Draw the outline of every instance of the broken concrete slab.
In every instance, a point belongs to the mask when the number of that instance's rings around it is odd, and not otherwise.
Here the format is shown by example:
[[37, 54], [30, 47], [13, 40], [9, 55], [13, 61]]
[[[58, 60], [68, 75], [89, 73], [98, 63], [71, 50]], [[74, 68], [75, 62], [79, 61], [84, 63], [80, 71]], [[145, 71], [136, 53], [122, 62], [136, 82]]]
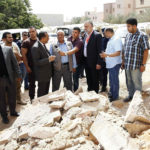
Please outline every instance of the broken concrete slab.
[[60, 120], [62, 116], [60, 110], [56, 110], [56, 111], [50, 113], [50, 118], [51, 118], [55, 121], [59, 121]]
[[63, 100], [61, 101], [56, 101], [52, 102], [49, 106], [54, 109], [59, 109], [63, 108], [66, 102], [67, 101]]
[[11, 139], [11, 143], [10, 141], [5, 147], [5, 150], [16, 150], [19, 146], [17, 142], [18, 141], [12, 140]]
[[91, 92], [87, 92], [79, 93], [79, 95], [82, 101], [85, 102], [98, 101], [99, 99], [99, 95], [94, 91], [89, 91]]
[[92, 126], [90, 130], [92, 135], [95, 137], [104, 148], [106, 150], [124, 150], [128, 149], [129, 145], [128, 144], [129, 139], [129, 135], [119, 126], [111, 121], [109, 120], [113, 117], [112, 116], [103, 112], [101, 112], [96, 118], [96, 119]]
[[73, 107], [77, 107], [82, 105], [82, 103], [79, 97], [79, 96], [74, 95], [71, 91], [67, 91], [66, 94], [66, 98], [65, 96], [66, 100], [66, 103], [64, 107], [65, 110], [67, 110]]
[[19, 140], [23, 139], [27, 139], [29, 136], [28, 137], [29, 127], [27, 126], [22, 126], [19, 131], [18, 138]]
[[64, 87], [64, 89], [53, 92], [50, 93], [44, 96], [37, 98], [33, 100], [33, 104], [31, 105], [35, 105], [39, 103], [41, 104], [44, 103], [48, 103], [54, 101], [63, 100], [65, 97], [66, 90]]
[[144, 102], [142, 98], [141, 92], [140, 91], [136, 91], [136, 92], [132, 100], [130, 105], [129, 106], [127, 113], [126, 112], [125, 122], [133, 122], [138, 121], [146, 123], [150, 123], [150, 114], [146, 108], [144, 104]]
[[0, 135], [0, 145], [6, 144], [13, 138], [17, 138], [17, 129], [10, 129], [3, 131]]
[[28, 133], [30, 137], [42, 139], [51, 138], [57, 133], [60, 131], [60, 128], [56, 127], [44, 127], [36, 126], [32, 128], [31, 129], [29, 133]]
[[75, 119], [77, 114], [79, 114], [82, 110], [82, 108], [78, 107], [73, 107], [71, 108], [66, 112], [64, 114], [62, 117], [62, 118]]
[[64, 89], [56, 91], [50, 94], [49, 97], [48, 102], [54, 101], [63, 100], [65, 98], [65, 94], [67, 91], [65, 87]]
[[19, 117], [17, 118], [12, 127], [15, 128], [21, 127], [21, 126], [25, 125], [32, 126], [35, 124], [43, 124], [43, 122], [41, 122], [41, 119], [46, 117], [47, 119], [47, 117], [50, 113], [50, 109], [49, 105], [45, 104], [38, 104], [36, 105], [30, 105], [30, 106], [25, 108], [21, 113]]
[[96, 116], [98, 112], [97, 110], [92, 108], [93, 109], [82, 109], [82, 111], [78, 114], [75, 116], [79, 118], [84, 118], [88, 116], [91, 117], [92, 116]]

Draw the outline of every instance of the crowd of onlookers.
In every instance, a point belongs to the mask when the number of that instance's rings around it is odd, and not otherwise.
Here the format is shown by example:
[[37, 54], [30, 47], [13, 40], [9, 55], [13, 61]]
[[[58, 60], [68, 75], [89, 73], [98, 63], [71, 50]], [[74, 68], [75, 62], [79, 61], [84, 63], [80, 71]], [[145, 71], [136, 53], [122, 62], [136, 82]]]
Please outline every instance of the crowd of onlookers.
[[9, 120], [7, 116], [7, 103], [9, 106], [10, 116], [19, 116], [19, 114], [16, 110], [16, 103], [24, 105], [27, 104], [21, 100], [21, 85], [24, 80], [24, 89], [29, 91], [29, 96], [32, 104], [35, 97], [36, 80], [38, 83], [37, 97], [40, 97], [49, 93], [50, 80], [52, 83], [52, 92], [59, 90], [62, 77], [63, 79], [64, 87], [68, 90], [75, 92], [79, 87], [79, 78], [84, 76], [84, 69], [86, 74], [87, 84], [87, 91], [95, 91], [96, 93], [103, 92], [107, 92], [107, 77], [109, 73], [109, 87], [108, 95], [110, 102], [114, 101], [119, 99], [119, 73], [120, 69], [125, 69], [126, 83], [129, 95], [124, 100], [125, 103], [131, 101], [136, 90], [142, 91], [142, 74], [145, 70], [148, 56], [149, 44], [148, 37], [137, 28], [137, 21], [135, 18], [131, 18], [126, 21], [128, 32], [127, 36], [123, 45], [121, 38], [117, 36], [112, 28], [107, 28], [103, 31], [103, 35], [94, 30], [94, 24], [90, 21], [86, 21], [84, 24], [84, 31], [81, 31], [79, 27], [74, 27], [71, 36], [66, 39], [64, 31], [62, 30], [57, 31], [57, 43], [51, 43], [49, 48], [45, 46], [49, 40], [49, 36], [47, 32], [42, 31], [37, 35], [37, 30], [33, 27], [29, 27], [29, 32], [22, 32], [22, 40], [17, 41], [13, 39], [12, 34], [8, 32], [5, 32], [2, 39], [3, 43], [0, 47], [0, 114], [1, 114], [3, 123], [9, 123]]

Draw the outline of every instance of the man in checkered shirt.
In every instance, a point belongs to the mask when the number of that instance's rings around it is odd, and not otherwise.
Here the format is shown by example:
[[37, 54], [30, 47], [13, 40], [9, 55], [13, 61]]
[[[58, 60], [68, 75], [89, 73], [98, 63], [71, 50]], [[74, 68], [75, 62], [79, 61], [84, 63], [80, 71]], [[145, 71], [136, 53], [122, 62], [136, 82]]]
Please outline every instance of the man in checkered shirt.
[[149, 44], [148, 37], [142, 32], [138, 30], [137, 25], [137, 21], [135, 18], [131, 18], [126, 21], [127, 27], [127, 28], [129, 32], [126, 37], [125, 42], [123, 53], [123, 60], [122, 67], [125, 68], [126, 80], [127, 87], [129, 94], [129, 96], [123, 100], [125, 101], [123, 102], [127, 102], [131, 101], [136, 90], [141, 91], [142, 91], [142, 74], [145, 70], [147, 60], [148, 56]]

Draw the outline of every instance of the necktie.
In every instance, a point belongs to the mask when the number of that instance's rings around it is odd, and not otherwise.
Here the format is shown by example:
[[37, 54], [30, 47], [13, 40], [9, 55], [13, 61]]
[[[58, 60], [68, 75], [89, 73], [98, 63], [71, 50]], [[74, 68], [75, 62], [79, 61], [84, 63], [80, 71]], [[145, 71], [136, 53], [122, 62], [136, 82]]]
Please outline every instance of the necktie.
[[48, 55], [49, 57], [50, 55], [50, 54], [45, 45], [44, 43], [44, 46], [45, 50]]

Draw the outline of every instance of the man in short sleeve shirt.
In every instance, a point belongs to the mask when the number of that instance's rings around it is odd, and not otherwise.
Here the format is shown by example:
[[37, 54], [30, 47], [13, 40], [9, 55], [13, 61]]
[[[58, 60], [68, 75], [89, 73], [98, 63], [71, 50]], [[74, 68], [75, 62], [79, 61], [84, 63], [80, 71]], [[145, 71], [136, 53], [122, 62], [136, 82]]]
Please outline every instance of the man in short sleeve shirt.
[[126, 82], [129, 95], [128, 97], [124, 99], [124, 102], [128, 102], [131, 101], [136, 90], [141, 91], [142, 91], [142, 74], [145, 70], [147, 60], [148, 56], [149, 45], [148, 38], [144, 33], [138, 30], [137, 25], [137, 21], [135, 18], [131, 18], [127, 20], [127, 28], [129, 32], [126, 37], [125, 42], [123, 53], [123, 67], [125, 68], [126, 78]]

